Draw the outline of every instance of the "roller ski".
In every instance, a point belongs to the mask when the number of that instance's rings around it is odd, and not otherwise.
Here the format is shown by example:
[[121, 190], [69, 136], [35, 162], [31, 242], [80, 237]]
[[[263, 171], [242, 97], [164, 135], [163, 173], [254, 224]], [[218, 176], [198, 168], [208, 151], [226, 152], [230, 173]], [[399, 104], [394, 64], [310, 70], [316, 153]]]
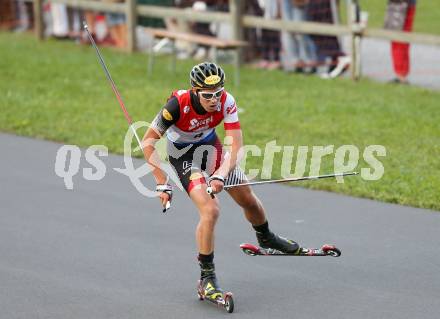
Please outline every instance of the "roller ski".
[[214, 263], [212, 261], [208, 262], [203, 262], [199, 260], [199, 264], [201, 268], [201, 276], [198, 282], [198, 286], [197, 291], [199, 300], [206, 300], [215, 304], [220, 307], [224, 308], [228, 313], [232, 313], [234, 309], [234, 305], [233, 296], [231, 292], [225, 292], [220, 288], [216, 278], [215, 269]]
[[300, 247], [295, 241], [281, 237], [271, 232], [262, 233], [256, 232], [259, 247], [248, 243], [241, 244], [240, 247], [245, 254], [253, 256], [327, 256], [338, 257], [341, 255], [341, 251], [333, 245], [323, 245], [320, 249], [312, 248], [308, 248]]
[[293, 252], [284, 252], [276, 249], [270, 248], [265, 248], [259, 247], [248, 243], [244, 243], [240, 245], [240, 247], [244, 253], [251, 256], [326, 256], [337, 257], [341, 256], [341, 251], [333, 245], [324, 244], [320, 249], [313, 248], [309, 248], [299, 247], [297, 251]]
[[234, 309], [234, 305], [233, 296], [231, 292], [223, 292], [223, 290], [218, 287], [217, 281], [215, 277], [210, 277], [212, 278], [207, 278], [199, 280], [198, 285], [198, 294], [199, 300], [206, 300], [215, 304], [220, 307], [223, 307], [228, 313], [232, 313]]

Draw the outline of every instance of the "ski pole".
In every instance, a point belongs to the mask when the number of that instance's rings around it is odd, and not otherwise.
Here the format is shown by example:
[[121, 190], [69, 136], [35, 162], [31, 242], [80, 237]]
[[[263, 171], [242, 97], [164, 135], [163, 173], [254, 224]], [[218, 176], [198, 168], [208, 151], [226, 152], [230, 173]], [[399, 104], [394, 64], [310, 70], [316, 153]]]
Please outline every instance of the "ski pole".
[[[270, 184], [281, 183], [292, 182], [322, 179], [326, 178], [346, 176], [352, 176], [360, 174], [357, 172], [348, 172], [346, 173], [342, 173], [323, 175], [314, 176], [310, 176], [294, 178], [279, 179], [275, 180], [259, 181], [242, 183], [229, 185], [225, 185], [224, 188], [226, 190], [236, 187], [257, 185]], [[212, 188], [208, 187], [206, 191], [209, 194], [213, 193], [212, 192]]]
[[[114, 93], [117, 99], [131, 130], [136, 138], [136, 139], [141, 150], [143, 150], [142, 144], [138, 135], [133, 125], [133, 122], [125, 106], [121, 96], [117, 88], [115, 83], [112, 78], [108, 69], [100, 52], [98, 47], [95, 42], [91, 34], [85, 21], [83, 21], [83, 25], [88, 37], [94, 48], [97, 54], [100, 63], [104, 71]], [[164, 212], [169, 209], [171, 205], [168, 200], [163, 209], [163, 213]]]

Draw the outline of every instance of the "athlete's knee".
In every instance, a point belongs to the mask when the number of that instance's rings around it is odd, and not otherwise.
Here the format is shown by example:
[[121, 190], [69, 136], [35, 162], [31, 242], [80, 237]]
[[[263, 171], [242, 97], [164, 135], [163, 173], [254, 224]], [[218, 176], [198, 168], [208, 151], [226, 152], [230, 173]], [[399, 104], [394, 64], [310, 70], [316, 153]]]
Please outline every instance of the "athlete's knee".
[[201, 209], [201, 220], [204, 222], [215, 224], [220, 214], [220, 210], [218, 205], [215, 203], [211, 203], [206, 205]]
[[263, 210], [262, 205], [258, 199], [259, 198], [253, 197], [248, 199], [244, 208], [249, 211], [251, 211], [255, 212]]

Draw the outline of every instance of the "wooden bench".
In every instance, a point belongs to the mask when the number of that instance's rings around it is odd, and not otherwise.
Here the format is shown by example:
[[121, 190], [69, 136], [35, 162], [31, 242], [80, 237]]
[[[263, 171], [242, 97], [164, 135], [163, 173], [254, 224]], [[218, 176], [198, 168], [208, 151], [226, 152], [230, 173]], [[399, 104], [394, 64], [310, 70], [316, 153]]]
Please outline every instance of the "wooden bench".
[[150, 45], [148, 68], [148, 74], [151, 75], [153, 70], [155, 53], [154, 46], [154, 39], [169, 39], [172, 44], [172, 61], [170, 66], [173, 73], [175, 71], [177, 51], [175, 44], [176, 40], [186, 41], [192, 43], [209, 46], [213, 48], [214, 52], [213, 62], [217, 64], [218, 54], [218, 50], [234, 50], [235, 52], [234, 58], [235, 84], [239, 85], [239, 73], [240, 63], [238, 51], [241, 48], [246, 46], [248, 42], [233, 40], [225, 40], [214, 37], [202, 35], [170, 31], [165, 29], [145, 28], [146, 32], [152, 35], [153, 39], [151, 47]]

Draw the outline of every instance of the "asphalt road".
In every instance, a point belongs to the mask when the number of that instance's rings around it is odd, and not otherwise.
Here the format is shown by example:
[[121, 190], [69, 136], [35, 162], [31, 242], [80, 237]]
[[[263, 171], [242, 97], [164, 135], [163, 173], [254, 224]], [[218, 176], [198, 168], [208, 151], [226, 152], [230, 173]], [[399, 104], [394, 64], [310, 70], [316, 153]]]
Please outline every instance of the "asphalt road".
[[[122, 158], [114, 155], [104, 159], [108, 174], [100, 181], [87, 181], [79, 174], [73, 178], [73, 190], [66, 190], [63, 180], [54, 173], [56, 153], [60, 144], [0, 134], [0, 300], [1, 318], [106, 318], [241, 318], [437, 318], [440, 311], [440, 257], [438, 245], [440, 241], [440, 213], [327, 193], [277, 185], [255, 188], [267, 209], [272, 230], [295, 239], [308, 246], [319, 246], [326, 242], [337, 244], [344, 254], [339, 258], [325, 257], [252, 257], [244, 255], [237, 246], [243, 242], [254, 242], [254, 235], [238, 208], [226, 196], [221, 196], [222, 213], [217, 230], [216, 264], [218, 276], [223, 287], [235, 293], [236, 311], [230, 315], [209, 303], [197, 301], [196, 292], [198, 269], [194, 236], [197, 214], [184, 193], [176, 192], [173, 209], [168, 214], [162, 214], [157, 200], [145, 198], [136, 191], [127, 177], [112, 170], [122, 166]], [[83, 156], [80, 168], [89, 167]], [[151, 176], [144, 179], [151, 184]]]

